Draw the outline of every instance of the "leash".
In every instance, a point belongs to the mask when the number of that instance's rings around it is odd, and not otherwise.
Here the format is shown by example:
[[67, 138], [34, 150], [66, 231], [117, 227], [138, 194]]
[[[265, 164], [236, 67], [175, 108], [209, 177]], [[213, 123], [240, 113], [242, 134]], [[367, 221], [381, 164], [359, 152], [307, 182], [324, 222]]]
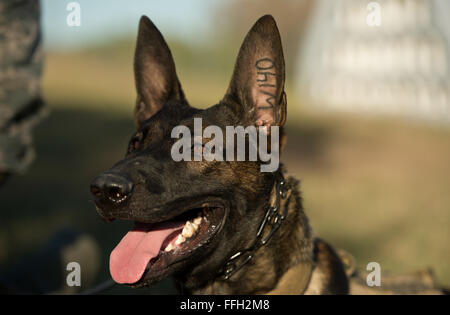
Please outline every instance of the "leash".
[[[271, 202], [271, 204], [268, 208], [261, 224], [257, 232], [255, 240], [249, 248], [243, 251], [240, 251], [231, 256], [219, 273], [219, 276], [224, 280], [228, 280], [239, 270], [251, 260], [258, 249], [266, 244], [280, 227], [287, 214], [288, 208], [287, 202], [284, 206], [284, 210], [281, 214], [281, 200], [289, 200], [291, 189], [286, 187], [286, 182], [281, 171], [279, 171], [277, 175], [276, 190], [275, 202]], [[268, 227], [268, 232], [264, 238], [263, 233], [266, 229]]]
[[116, 283], [111, 279], [109, 279], [92, 288], [91, 288], [79, 293], [78, 295], [95, 295], [107, 290], [113, 287]]

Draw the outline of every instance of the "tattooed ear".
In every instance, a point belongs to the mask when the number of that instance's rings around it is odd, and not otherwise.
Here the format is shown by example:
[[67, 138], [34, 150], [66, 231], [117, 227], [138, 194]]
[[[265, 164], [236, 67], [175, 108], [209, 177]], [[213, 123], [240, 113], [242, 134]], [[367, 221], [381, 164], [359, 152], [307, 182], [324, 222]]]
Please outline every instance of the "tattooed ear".
[[285, 66], [280, 35], [273, 16], [267, 15], [259, 19], [251, 29], [247, 35], [243, 43], [239, 52], [230, 84], [225, 97], [228, 102], [241, 116], [245, 123], [260, 126], [283, 125], [286, 119], [286, 97], [284, 92], [285, 70]]

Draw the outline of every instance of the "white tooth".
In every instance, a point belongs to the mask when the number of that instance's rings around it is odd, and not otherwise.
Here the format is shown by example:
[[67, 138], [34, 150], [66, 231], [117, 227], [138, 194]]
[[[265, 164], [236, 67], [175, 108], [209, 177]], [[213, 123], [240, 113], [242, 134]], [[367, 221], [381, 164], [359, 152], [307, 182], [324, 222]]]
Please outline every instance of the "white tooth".
[[165, 252], [168, 252], [174, 249], [174, 245], [173, 247], [172, 243], [168, 243], [170, 244], [167, 246], [166, 245]]
[[175, 245], [179, 245], [185, 241], [185, 237], [184, 237], [180, 234], [179, 234], [175, 242]]
[[194, 224], [198, 226], [198, 224], [199, 226], [202, 220], [202, 217], [198, 217], [194, 219], [193, 222]]
[[195, 230], [193, 224], [189, 221], [187, 221], [183, 229], [182, 234], [183, 236], [187, 238], [192, 236]]

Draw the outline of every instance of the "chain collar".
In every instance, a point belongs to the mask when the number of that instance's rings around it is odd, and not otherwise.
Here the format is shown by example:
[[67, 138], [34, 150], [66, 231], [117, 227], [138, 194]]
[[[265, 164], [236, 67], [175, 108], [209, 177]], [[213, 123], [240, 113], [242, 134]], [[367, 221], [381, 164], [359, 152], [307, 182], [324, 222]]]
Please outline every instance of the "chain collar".
[[[261, 247], [265, 245], [279, 228], [282, 222], [286, 217], [289, 205], [285, 204], [283, 212], [281, 214], [281, 199], [288, 199], [290, 195], [290, 189], [286, 187], [286, 182], [281, 171], [279, 171], [277, 175], [276, 188], [276, 195], [274, 204], [269, 206], [262, 222], [257, 232], [255, 241], [253, 243], [249, 248], [243, 251], [240, 251], [231, 256], [219, 274], [223, 280], [227, 280], [239, 270], [253, 258], [255, 252]], [[264, 238], [263, 235], [264, 230], [269, 230]]]

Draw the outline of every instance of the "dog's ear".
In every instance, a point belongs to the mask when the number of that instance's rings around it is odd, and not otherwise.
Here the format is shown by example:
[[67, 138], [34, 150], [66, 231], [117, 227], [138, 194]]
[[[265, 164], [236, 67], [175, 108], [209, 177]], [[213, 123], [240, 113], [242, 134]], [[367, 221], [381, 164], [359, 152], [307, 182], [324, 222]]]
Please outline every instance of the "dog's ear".
[[239, 113], [244, 124], [260, 126], [264, 125], [268, 127], [272, 125], [283, 126], [286, 119], [286, 97], [284, 92], [285, 72], [285, 68], [284, 59], [280, 35], [273, 16], [267, 15], [260, 18], [251, 29], [247, 35], [240, 49], [230, 84], [224, 99]]
[[148, 119], [161, 109], [165, 103], [171, 100], [184, 100], [184, 95], [176, 74], [175, 65], [169, 48], [162, 35], [148, 17], [142, 16], [139, 23], [139, 28], [134, 63], [135, 80], [137, 92], [137, 100], [135, 110], [135, 122], [138, 128]]

